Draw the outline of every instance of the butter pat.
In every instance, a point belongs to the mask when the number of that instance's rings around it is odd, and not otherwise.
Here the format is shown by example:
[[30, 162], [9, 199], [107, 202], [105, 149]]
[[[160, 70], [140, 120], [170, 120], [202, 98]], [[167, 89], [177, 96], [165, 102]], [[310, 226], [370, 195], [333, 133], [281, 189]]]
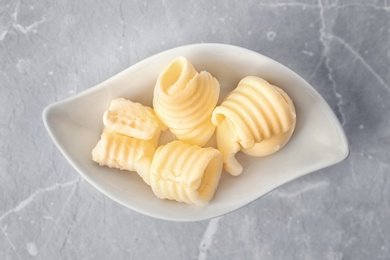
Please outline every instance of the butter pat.
[[139, 139], [145, 140], [149, 140], [156, 136], [158, 132], [167, 128], [162, 123], [155, 114], [152, 108], [142, 105], [142, 104], [121, 98], [117, 98], [112, 100], [110, 106], [103, 116], [103, 122], [106, 127], [116, 132], [132, 137]]
[[177, 140], [158, 147], [153, 158], [150, 171], [150, 184], [153, 191], [156, 196], [162, 199], [174, 200], [191, 204], [204, 205], [208, 203], [213, 197], [218, 185], [222, 171], [223, 163], [220, 151], [214, 148], [202, 148], [196, 145], [191, 145]]
[[178, 139], [191, 144], [202, 146], [208, 141], [215, 131], [215, 127], [211, 121], [211, 115], [218, 101], [220, 90], [219, 82], [209, 73], [205, 71], [198, 73], [190, 62], [185, 57], [180, 57], [175, 60], [160, 73], [155, 86], [153, 104], [154, 110], [159, 119], [163, 122]]
[[281, 89], [258, 77], [249, 76], [242, 79], [237, 86], [225, 99], [220, 106], [216, 107], [212, 115], [212, 121], [217, 127], [217, 145], [223, 154], [225, 170], [234, 175], [238, 175], [242, 173], [242, 167], [235, 158], [235, 154], [240, 150], [247, 154], [254, 156], [265, 156], [276, 152], [282, 148], [289, 140], [295, 128], [296, 119], [296, 115], [293, 103], [286, 93]]

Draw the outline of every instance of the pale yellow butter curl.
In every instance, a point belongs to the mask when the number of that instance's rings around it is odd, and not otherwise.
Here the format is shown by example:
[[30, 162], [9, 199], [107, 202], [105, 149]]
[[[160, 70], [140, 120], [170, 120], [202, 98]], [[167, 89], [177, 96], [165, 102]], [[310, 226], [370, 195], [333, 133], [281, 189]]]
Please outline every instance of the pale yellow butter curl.
[[158, 118], [155, 114], [152, 108], [143, 105], [137, 102], [133, 102], [122, 98], [118, 98], [112, 100], [108, 109], [103, 116], [103, 121], [104, 125], [114, 131], [128, 136], [133, 137], [138, 139], [149, 140], [158, 135], [161, 130], [165, 130], [166, 128]]
[[92, 159], [100, 165], [103, 166], [107, 166], [111, 168], [117, 168], [122, 170], [135, 171], [140, 175], [147, 184], [149, 184], [149, 170], [154, 153], [156, 149], [156, 146], [153, 140], [144, 140], [131, 137], [115, 132], [105, 127], [99, 141], [92, 151]]
[[166, 67], [160, 74], [155, 85], [153, 103], [154, 111], [159, 118], [170, 130], [177, 138], [190, 144], [194, 144], [202, 146], [208, 141], [215, 131], [215, 127], [211, 121], [211, 115], [218, 101], [220, 90], [219, 82], [209, 73], [204, 71], [198, 73], [190, 62], [185, 57], [179, 57]]
[[150, 184], [155, 195], [162, 199], [174, 200], [191, 204], [204, 205], [208, 203], [213, 197], [218, 185], [222, 171], [223, 163], [220, 151], [214, 148], [202, 148], [196, 145], [192, 145], [179, 141], [174, 141], [162, 146], [157, 149], [152, 162], [150, 172]]
[[235, 158], [235, 154], [240, 150], [247, 154], [254, 156], [265, 156], [276, 152], [282, 148], [289, 140], [295, 128], [296, 118], [295, 108], [292, 101], [283, 90], [258, 77], [248, 76], [241, 80], [238, 85], [225, 99], [220, 106], [216, 107], [212, 115], [212, 121], [217, 127], [217, 145], [223, 154], [225, 170], [234, 175], [238, 175], [242, 173], [242, 167]]

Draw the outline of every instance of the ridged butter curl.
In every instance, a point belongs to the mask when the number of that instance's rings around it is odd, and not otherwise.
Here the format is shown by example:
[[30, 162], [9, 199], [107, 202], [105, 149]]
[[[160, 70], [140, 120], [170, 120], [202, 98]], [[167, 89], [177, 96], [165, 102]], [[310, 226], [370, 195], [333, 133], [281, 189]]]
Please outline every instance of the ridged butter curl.
[[[115, 132], [106, 127], [103, 132], [99, 141], [92, 151], [92, 159], [100, 165], [103, 166], [107, 166], [111, 168], [117, 168], [122, 170], [135, 171], [140, 175], [147, 184], [149, 184], [149, 168], [156, 148], [154, 140], [144, 140], [131, 137]], [[157, 139], [157, 137], [152, 139]]]
[[162, 199], [176, 200], [176, 201], [199, 205], [205, 205], [212, 199], [219, 182], [223, 165], [222, 157], [220, 151], [212, 147], [202, 148], [196, 145], [192, 145], [176, 140], [161, 146], [156, 151], [150, 169], [150, 184], [153, 191], [156, 196]]
[[253, 76], [249, 76], [242, 79], [234, 90], [230, 92], [221, 105], [215, 108], [212, 115], [212, 122], [220, 129], [217, 129], [217, 143], [218, 147], [222, 152], [224, 157], [225, 169], [233, 175], [239, 175], [242, 171], [242, 167], [233, 156], [240, 150], [252, 156], [264, 156], [272, 154], [282, 148], [290, 138], [295, 128], [296, 116], [295, 109], [293, 103], [287, 94], [281, 89], [272, 85], [265, 80], [261, 78]]
[[190, 62], [184, 57], [178, 57], [161, 72], [157, 80], [154, 91], [153, 105], [155, 113], [159, 118], [170, 130], [178, 139], [188, 143], [202, 146], [208, 141], [215, 131], [215, 127], [211, 121], [211, 115], [218, 101], [220, 90], [219, 82], [209, 73], [205, 71], [198, 73]]

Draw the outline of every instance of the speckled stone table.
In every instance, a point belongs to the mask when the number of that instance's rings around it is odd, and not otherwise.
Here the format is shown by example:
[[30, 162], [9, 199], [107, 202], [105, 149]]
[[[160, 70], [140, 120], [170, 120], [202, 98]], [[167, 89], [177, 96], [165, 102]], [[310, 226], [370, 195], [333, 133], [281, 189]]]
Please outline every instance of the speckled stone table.
[[[385, 0], [357, 1], [336, 0], [256, 1], [52, 1], [1, 1], [0, 11], [0, 259], [301, 259], [390, 259], [390, 10], [390, 2]], [[104, 80], [144, 58], [176, 46], [202, 42], [220, 42], [244, 47], [264, 54], [290, 67], [314, 86], [331, 106], [345, 129], [351, 149], [349, 158], [341, 163], [306, 176], [283, 186], [243, 208], [221, 217], [207, 221], [187, 223], [178, 223], [153, 219], [123, 207], [104, 196], [81, 178], [54, 146], [44, 128], [41, 118], [42, 111], [48, 104], [65, 99]]]

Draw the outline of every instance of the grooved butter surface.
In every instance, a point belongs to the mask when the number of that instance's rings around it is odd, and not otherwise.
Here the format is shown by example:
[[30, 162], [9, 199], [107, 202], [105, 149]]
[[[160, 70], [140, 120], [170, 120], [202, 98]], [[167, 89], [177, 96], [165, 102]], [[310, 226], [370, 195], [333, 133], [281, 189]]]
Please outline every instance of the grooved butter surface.
[[179, 57], [163, 70], [158, 77], [154, 92], [153, 105], [155, 112], [162, 122], [169, 127], [170, 131], [175, 134], [178, 139], [191, 144], [202, 146], [208, 141], [215, 131], [215, 127], [211, 121], [211, 115], [218, 101], [220, 90], [219, 82], [209, 73], [205, 71], [198, 73], [190, 62], [185, 57]]
[[296, 115], [294, 106], [291, 100], [283, 90], [258, 77], [249, 76], [242, 79], [237, 86], [225, 99], [220, 106], [216, 107], [212, 115], [212, 121], [217, 127], [217, 145], [223, 154], [225, 169], [233, 175], [238, 175], [242, 173], [242, 167], [235, 158], [235, 154], [241, 150], [246, 153], [253, 156], [263, 156], [271, 154], [277, 151], [285, 145], [291, 136], [295, 127]]
[[150, 172], [150, 180], [153, 191], [158, 198], [167, 199], [193, 204], [202, 205], [207, 203], [212, 199], [218, 184], [222, 170], [222, 159], [221, 154], [217, 149], [211, 148], [202, 148], [198, 146], [184, 143], [180, 141], [174, 141], [162, 146], [157, 149], [152, 162]]
[[100, 165], [107, 166], [111, 168], [117, 168], [122, 170], [137, 171], [139, 175], [143, 178], [146, 183], [149, 183], [148, 170], [154, 153], [156, 148], [151, 141], [144, 140], [131, 137], [114, 132], [107, 128], [105, 128], [98, 143], [92, 151], [92, 159]]
[[155, 114], [152, 108], [142, 105], [142, 104], [121, 98], [117, 98], [112, 100], [108, 109], [103, 116], [103, 121], [105, 126], [111, 129], [116, 132], [129, 136], [140, 139], [149, 140], [153, 138], [162, 129], [166, 128], [160, 121]]

